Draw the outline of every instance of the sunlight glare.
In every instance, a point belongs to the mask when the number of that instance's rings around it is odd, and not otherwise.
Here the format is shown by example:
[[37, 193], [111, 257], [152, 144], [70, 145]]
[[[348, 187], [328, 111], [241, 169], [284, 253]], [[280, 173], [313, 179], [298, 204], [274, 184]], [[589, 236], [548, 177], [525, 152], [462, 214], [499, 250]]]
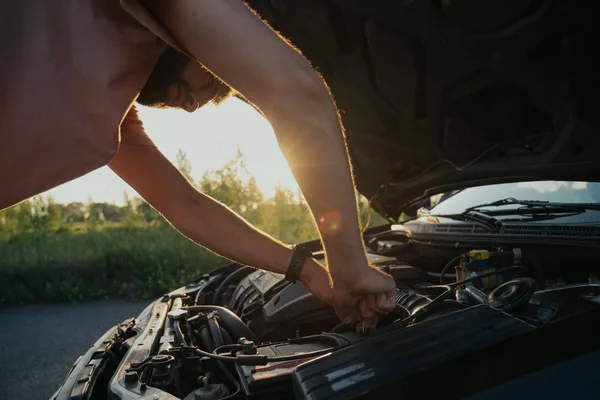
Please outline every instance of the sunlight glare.
[[[221, 106], [208, 105], [192, 114], [179, 110], [161, 110], [138, 106], [139, 114], [147, 133], [161, 151], [171, 162], [175, 163], [177, 153], [180, 149], [186, 152], [191, 165], [193, 178], [197, 182], [206, 171], [220, 168], [235, 157], [239, 149], [244, 156], [249, 173], [256, 178], [257, 184], [266, 197], [271, 197], [278, 185], [297, 193], [298, 187], [277, 144], [273, 130], [268, 121], [248, 105], [238, 99], [233, 98], [226, 101]], [[124, 199], [124, 192], [135, 196], [134, 191], [106, 166], [83, 177], [51, 190], [45, 193], [53, 196], [56, 201], [66, 203], [73, 201], [87, 202], [90, 197], [97, 202], [107, 202], [122, 204]]]

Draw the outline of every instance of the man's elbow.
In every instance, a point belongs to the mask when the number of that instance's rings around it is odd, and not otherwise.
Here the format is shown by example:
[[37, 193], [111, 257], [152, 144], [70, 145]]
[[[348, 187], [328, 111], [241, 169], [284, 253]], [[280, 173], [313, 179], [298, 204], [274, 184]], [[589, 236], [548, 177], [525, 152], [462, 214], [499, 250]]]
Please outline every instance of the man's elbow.
[[282, 128], [287, 127], [307, 124], [311, 124], [311, 121], [322, 123], [325, 119], [332, 118], [337, 119], [337, 111], [330, 93], [326, 85], [319, 75], [314, 70], [311, 74], [307, 74], [299, 77], [295, 76], [290, 81], [285, 84], [280, 86], [270, 93], [267, 109], [262, 110], [277, 131], [278, 126]]

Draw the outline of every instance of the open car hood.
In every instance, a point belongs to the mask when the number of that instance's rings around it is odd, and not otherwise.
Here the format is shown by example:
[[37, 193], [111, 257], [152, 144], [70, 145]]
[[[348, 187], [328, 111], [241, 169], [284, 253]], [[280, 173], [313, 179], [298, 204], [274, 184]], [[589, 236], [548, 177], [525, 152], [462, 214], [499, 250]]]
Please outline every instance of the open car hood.
[[501, 182], [546, 179], [595, 181], [600, 177], [600, 140], [598, 111], [600, 107], [600, 53], [599, 3], [582, 0], [345, 0], [250, 0], [250, 4], [284, 36], [290, 38], [321, 73], [331, 88], [342, 114], [359, 192], [372, 199], [374, 207], [385, 216], [396, 219], [403, 209], [426, 196], [462, 187]]

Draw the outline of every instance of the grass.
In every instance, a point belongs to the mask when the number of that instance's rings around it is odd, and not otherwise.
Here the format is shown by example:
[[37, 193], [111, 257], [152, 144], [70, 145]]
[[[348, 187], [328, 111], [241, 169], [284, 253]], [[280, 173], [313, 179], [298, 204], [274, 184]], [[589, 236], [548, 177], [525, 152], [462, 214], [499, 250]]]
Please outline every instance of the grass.
[[170, 227], [121, 227], [97, 229], [65, 230], [42, 233], [29, 232], [14, 236], [5, 242], [0, 242], [0, 304], [12, 304], [59, 301], [79, 301], [110, 298], [141, 300], [159, 296], [172, 289], [182, 286], [202, 274], [226, 263], [224, 259], [195, 244]]

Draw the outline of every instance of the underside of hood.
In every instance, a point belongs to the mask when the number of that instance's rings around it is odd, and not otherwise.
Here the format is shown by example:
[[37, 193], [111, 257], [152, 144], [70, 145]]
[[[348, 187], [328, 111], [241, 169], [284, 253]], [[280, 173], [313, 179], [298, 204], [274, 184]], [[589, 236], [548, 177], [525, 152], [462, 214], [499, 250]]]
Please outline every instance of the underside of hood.
[[359, 192], [373, 200], [374, 207], [387, 217], [397, 218], [404, 208], [426, 196], [463, 187], [492, 183], [544, 179], [600, 181], [600, 113], [600, 51], [599, 2], [583, 0], [250, 0], [249, 4], [278, 31], [292, 40], [319, 71], [330, 86], [342, 114]]

